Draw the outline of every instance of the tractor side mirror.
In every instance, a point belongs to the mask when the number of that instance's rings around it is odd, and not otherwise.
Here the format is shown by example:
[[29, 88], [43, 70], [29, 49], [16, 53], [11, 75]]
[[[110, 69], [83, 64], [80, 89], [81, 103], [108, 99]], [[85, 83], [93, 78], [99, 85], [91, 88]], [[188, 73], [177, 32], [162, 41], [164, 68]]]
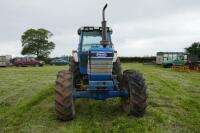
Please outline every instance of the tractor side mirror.
[[78, 54], [76, 50], [73, 50], [72, 53], [72, 57], [75, 62], [78, 62]]

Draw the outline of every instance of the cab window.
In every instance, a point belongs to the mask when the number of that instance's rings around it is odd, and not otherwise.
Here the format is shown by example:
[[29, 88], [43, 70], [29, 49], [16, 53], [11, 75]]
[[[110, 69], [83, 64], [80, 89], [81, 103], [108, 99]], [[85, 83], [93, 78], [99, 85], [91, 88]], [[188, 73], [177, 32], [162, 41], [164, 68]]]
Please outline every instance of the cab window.
[[[102, 39], [102, 37], [101, 32], [95, 31], [91, 31], [93, 32], [83, 32], [82, 43], [82, 51], [87, 51], [91, 48], [100, 48], [104, 47], [100, 44], [100, 42]], [[107, 37], [110, 43], [109, 44], [107, 47], [107, 48], [111, 48], [112, 47], [109, 35], [109, 32], [107, 35], [109, 36]]]

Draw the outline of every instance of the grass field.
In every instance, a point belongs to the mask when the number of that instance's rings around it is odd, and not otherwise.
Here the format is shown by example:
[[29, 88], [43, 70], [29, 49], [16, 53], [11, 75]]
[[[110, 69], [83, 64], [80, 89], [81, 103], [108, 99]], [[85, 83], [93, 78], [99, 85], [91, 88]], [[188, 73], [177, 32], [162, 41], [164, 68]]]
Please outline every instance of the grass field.
[[99, 101], [84, 99], [76, 100], [76, 119], [70, 122], [62, 122], [56, 119], [54, 109], [54, 85], [55, 77], [58, 71], [67, 68], [64, 66], [55, 67], [47, 66], [39, 68], [35, 67], [17, 68], [0, 68], [0, 133], [9, 132], [32, 133], [39, 133], [50, 132], [54, 133], [59, 132], [66, 132], [75, 133], [80, 132], [84, 133], [89, 132], [96, 133], [109, 132], [119, 132], [123, 133], [127, 132], [134, 133], [148, 132], [157, 133], [176, 133], [174, 132], [187, 133], [200, 132], [200, 73], [182, 73], [173, 71], [156, 66], [152, 66], [139, 64], [123, 64], [123, 69], [136, 69], [141, 71], [146, 79], [149, 95], [147, 112], [145, 116], [141, 118], [136, 118], [128, 115], [119, 109], [120, 102], [118, 98], [111, 99], [104, 101]]

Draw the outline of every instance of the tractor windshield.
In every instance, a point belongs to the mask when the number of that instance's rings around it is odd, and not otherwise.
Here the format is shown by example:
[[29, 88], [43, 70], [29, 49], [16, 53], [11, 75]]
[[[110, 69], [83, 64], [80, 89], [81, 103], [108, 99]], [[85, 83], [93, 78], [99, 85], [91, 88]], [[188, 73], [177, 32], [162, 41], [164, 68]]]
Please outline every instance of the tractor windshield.
[[[91, 31], [93, 32], [83, 32], [82, 45], [82, 51], [87, 51], [91, 48], [103, 48], [103, 47], [100, 43], [100, 42], [102, 39], [102, 37], [101, 32], [95, 31]], [[111, 48], [111, 42], [107, 47], [107, 48]], [[108, 39], [110, 43], [110, 38], [108, 33]]]

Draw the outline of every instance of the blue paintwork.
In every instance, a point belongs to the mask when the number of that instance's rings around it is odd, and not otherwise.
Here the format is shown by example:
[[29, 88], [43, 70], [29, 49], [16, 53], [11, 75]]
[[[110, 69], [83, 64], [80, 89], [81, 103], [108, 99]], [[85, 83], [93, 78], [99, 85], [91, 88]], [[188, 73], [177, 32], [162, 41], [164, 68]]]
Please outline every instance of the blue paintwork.
[[104, 100], [108, 98], [115, 97], [120, 97], [127, 98], [128, 96], [128, 92], [126, 91], [115, 90], [111, 91], [107, 91], [103, 92], [97, 91], [76, 91], [73, 93], [73, 97], [76, 98], [90, 98], [98, 100]]
[[103, 52], [101, 51], [106, 52], [113, 52], [113, 48], [90, 48], [90, 51], [94, 51], [101, 52], [99, 51]]
[[80, 69], [80, 73], [83, 74], [87, 74], [87, 68], [83, 67], [78, 68]]
[[99, 75], [95, 74], [91, 74], [90, 73], [89, 78], [96, 81], [109, 80], [113, 79], [112, 78], [112, 75], [108, 74], [101, 74], [103, 75], [97, 74]]
[[[112, 81], [112, 74], [89, 74], [89, 80], [94, 81], [102, 81], [100, 80], [110, 81], [108, 80]], [[90, 47], [89, 52], [96, 52], [94, 53], [99, 52], [112, 52], [113, 54], [113, 49], [111, 48], [91, 48]], [[114, 59], [112, 58], [101, 57], [99, 58], [92, 59], [92, 58], [88, 60], [92, 60], [91, 61], [93, 60], [97, 60], [102, 61], [100, 60], [105, 61], [106, 60], [111, 61]]]
[[[80, 35], [79, 39], [78, 52], [78, 57], [79, 65], [80, 73], [83, 74], [87, 74], [87, 66], [83, 67], [79, 64], [82, 64], [83, 63], [81, 59], [80, 58], [84, 56], [87, 56], [88, 55], [88, 51], [82, 51], [83, 36], [83, 32], [81, 32]], [[112, 32], [108, 32], [108, 37], [111, 42], [112, 45], [112, 43], [111, 36]], [[95, 49], [98, 50], [103, 49], [105, 48], [92, 48], [95, 50]], [[108, 49], [109, 52], [111, 49], [113, 50], [113, 48], [107, 48], [105, 49]]]
[[89, 86], [90, 90], [98, 90], [98, 88], [101, 88], [105, 90], [113, 90], [114, 86], [113, 81], [89, 81]]
[[[90, 98], [98, 100], [104, 100], [108, 98], [115, 97], [120, 97], [127, 98], [128, 96], [128, 92], [119, 88], [118, 83], [119, 82], [115, 79], [113, 79], [113, 75], [111, 74], [89, 74], [87, 71], [87, 64], [89, 59], [84, 57], [88, 57], [89, 52], [114, 52], [114, 49], [112, 48], [90, 48], [89, 51], [82, 51], [82, 44], [83, 38], [83, 34], [81, 31], [80, 36], [80, 40], [78, 48], [78, 56], [80, 73], [83, 75], [87, 75], [88, 73], [89, 82], [88, 80], [89, 86], [86, 90], [77, 91], [74, 87], [73, 97], [76, 98]], [[113, 58], [105, 58], [101, 57], [99, 58], [95, 58], [95, 60], [113, 60]], [[108, 33], [110, 40], [111, 42], [111, 33]], [[91, 59], [92, 61], [92, 58]]]
[[82, 65], [83, 63], [87, 63], [87, 60], [84, 61], [80, 59], [82, 58], [86, 58], [88, 55], [88, 51], [84, 52], [86, 51], [82, 52], [80, 52], [78, 53], [79, 65], [80, 73], [83, 74], [87, 74], [87, 65]]

